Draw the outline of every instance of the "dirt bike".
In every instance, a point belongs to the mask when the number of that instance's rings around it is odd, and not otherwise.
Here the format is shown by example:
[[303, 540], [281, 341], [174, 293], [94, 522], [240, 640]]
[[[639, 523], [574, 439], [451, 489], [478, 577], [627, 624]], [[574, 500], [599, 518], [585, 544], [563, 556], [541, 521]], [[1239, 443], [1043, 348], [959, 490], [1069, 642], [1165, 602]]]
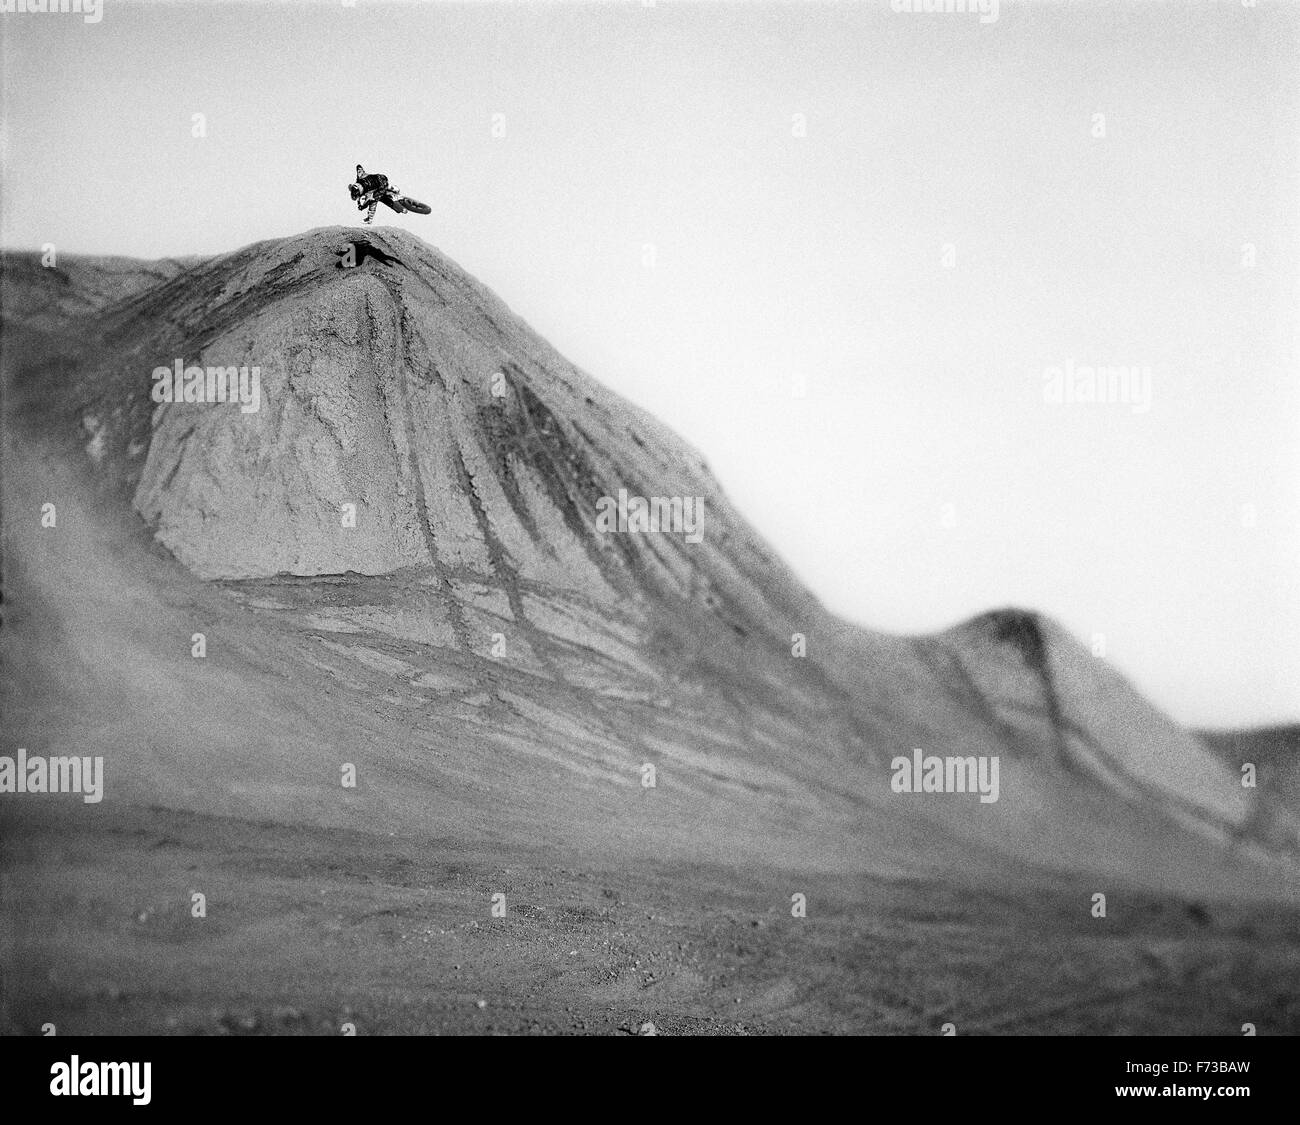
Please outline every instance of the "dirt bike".
[[349, 185], [350, 196], [357, 204], [359, 210], [364, 210], [373, 202], [382, 202], [398, 213], [409, 212], [426, 215], [431, 213], [431, 207], [419, 201], [397, 194], [397, 189], [390, 186], [363, 192], [359, 184], [353, 183]]

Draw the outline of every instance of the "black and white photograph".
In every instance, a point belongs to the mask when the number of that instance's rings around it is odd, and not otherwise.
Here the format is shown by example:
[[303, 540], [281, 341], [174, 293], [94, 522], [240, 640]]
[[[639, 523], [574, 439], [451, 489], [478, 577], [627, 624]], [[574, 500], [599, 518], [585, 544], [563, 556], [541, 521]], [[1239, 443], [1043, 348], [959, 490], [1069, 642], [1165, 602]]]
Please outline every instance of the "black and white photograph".
[[[49, 1041], [48, 1094], [150, 1100], [128, 1039], [239, 1037], [874, 1037], [915, 1042], [916, 1058], [962, 1057], [964, 1037], [1127, 1042], [1127, 1076], [1092, 1075], [1109, 1100], [1249, 1098], [1252, 1041], [1300, 1033], [1300, 10], [1291, 0], [511, 0], [465, 3], [384, 0], [0, 0], [0, 1033]], [[1144, 1051], [1148, 1036], [1215, 1040], [1214, 1052]]]

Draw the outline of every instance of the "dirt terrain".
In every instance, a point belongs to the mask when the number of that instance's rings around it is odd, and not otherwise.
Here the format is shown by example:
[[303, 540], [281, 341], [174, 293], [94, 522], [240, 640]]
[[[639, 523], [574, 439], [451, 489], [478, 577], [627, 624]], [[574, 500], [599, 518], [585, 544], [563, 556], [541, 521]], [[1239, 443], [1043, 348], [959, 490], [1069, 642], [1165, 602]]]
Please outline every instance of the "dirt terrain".
[[[431, 247], [401, 232], [328, 228], [203, 260], [81, 260], [46, 270], [33, 255], [5, 255], [3, 302], [3, 603], [0, 755], [103, 755], [105, 797], [0, 793], [0, 1025], [9, 1032], [326, 1033], [640, 1033], [940, 1033], [1220, 1033], [1300, 1031], [1300, 845], [1284, 757], [1269, 765], [1267, 818], [1228, 750], [1175, 724], [1051, 619], [1004, 607], [931, 637], [899, 637], [858, 628], [828, 615], [732, 509], [697, 452], [559, 356], [490, 292]], [[151, 402], [152, 370], [174, 362], [260, 367], [262, 405]], [[913, 751], [1000, 758], [1001, 795], [893, 792], [890, 762]], [[601, 534], [592, 523], [598, 501], [619, 493], [702, 498], [705, 534]]]
[[[639, 1033], [647, 1022], [660, 1034], [868, 1033], [936, 1034], [950, 1021], [960, 1034], [1238, 1034], [1244, 1021], [1275, 1034], [1300, 1029], [1294, 952], [1300, 919], [1257, 908], [1180, 902], [1136, 892], [1115, 897], [1105, 922], [1087, 915], [1091, 884], [1061, 878], [1031, 891], [993, 879], [979, 891], [944, 881], [770, 870], [470, 846], [449, 835], [401, 839], [351, 830], [290, 827], [154, 809], [138, 810], [93, 826], [76, 817], [22, 827], [20, 843], [6, 851], [6, 886], [20, 908], [10, 925], [25, 955], [7, 990], [7, 1030], [34, 1034], [48, 1020], [62, 1033], [337, 1034], [350, 1022], [358, 1034], [529, 1033]], [[189, 895], [196, 888], [207, 896], [208, 918], [191, 917]], [[790, 893], [807, 894], [807, 918], [790, 917]], [[491, 895], [506, 894], [506, 917], [491, 918]]]

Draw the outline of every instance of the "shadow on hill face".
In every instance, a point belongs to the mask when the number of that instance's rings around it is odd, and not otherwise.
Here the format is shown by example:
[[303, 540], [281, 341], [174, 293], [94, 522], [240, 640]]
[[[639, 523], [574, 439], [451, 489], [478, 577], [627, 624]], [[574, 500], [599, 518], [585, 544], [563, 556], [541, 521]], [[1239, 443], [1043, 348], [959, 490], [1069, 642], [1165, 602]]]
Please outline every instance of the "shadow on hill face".
[[[359, 267], [368, 259], [373, 259], [387, 265], [403, 265], [402, 261], [364, 239], [352, 239], [351, 244], [355, 250], [355, 266], [348, 266], [342, 259], [338, 264], [338, 269]], [[341, 248], [340, 253], [345, 252]]]
[[1036, 673], [1043, 674], [1048, 672], [1047, 648], [1040, 625], [1034, 613], [1009, 608], [988, 612], [984, 618], [987, 627], [997, 641], [1008, 644], [1016, 649], [1027, 666]]

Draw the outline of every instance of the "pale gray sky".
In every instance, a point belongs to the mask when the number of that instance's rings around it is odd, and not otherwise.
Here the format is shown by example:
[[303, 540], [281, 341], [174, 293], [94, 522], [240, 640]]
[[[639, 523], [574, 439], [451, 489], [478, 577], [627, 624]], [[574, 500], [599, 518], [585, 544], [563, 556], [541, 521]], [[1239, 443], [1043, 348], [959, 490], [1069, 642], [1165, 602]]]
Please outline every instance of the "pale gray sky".
[[[867, 625], [901, 631], [933, 629], [1003, 603], [1033, 606], [1056, 616], [1085, 640], [1104, 633], [1107, 656], [1180, 720], [1216, 725], [1300, 718], [1300, 384], [1297, 380], [1298, 8], [1278, 3], [1001, 4], [995, 22], [970, 14], [896, 14], [887, 0], [832, 4], [342, 4], [138, 4], [106, 0], [99, 24], [62, 12], [2, 14], [4, 174], [0, 236], [6, 246], [154, 256], [216, 251], [358, 218], [344, 190], [358, 160], [434, 207], [432, 216], [386, 216], [436, 245], [490, 286], [573, 361], [666, 421], [702, 450], [736, 504], [831, 608]], [[1044, 369], [1074, 363], [1150, 368], [1151, 406], [1044, 402]]]

